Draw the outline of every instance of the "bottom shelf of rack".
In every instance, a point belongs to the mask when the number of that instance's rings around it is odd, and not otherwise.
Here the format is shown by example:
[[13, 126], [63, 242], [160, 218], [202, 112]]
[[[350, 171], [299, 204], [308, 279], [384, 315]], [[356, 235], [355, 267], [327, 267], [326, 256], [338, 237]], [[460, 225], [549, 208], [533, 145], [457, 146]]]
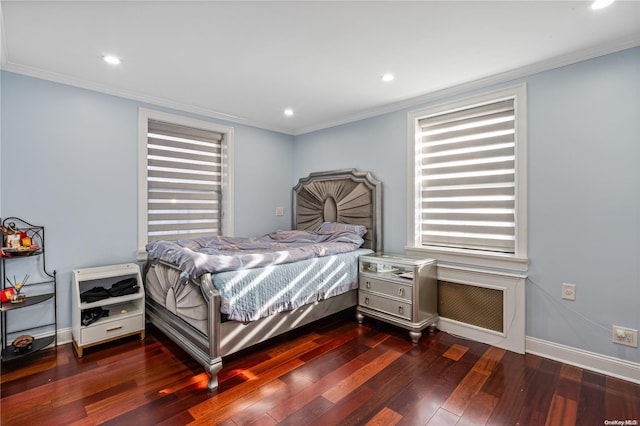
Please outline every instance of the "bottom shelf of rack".
[[50, 345], [54, 342], [54, 335], [49, 337], [39, 338], [34, 340], [31, 345], [30, 349], [20, 350], [22, 351], [16, 351], [14, 345], [8, 345], [2, 353], [2, 362], [13, 360], [34, 354]]

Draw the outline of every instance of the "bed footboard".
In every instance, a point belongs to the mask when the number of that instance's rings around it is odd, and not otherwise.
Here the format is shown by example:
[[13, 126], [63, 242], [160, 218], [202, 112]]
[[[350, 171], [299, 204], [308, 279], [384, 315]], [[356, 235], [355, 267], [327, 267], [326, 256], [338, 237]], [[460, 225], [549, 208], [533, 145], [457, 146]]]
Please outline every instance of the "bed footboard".
[[[218, 386], [217, 374], [222, 368], [222, 358], [220, 354], [220, 298], [212, 283], [210, 274], [205, 274], [198, 283], [192, 283], [199, 286], [204, 299], [207, 303], [208, 314], [207, 319], [208, 337], [150, 298], [146, 298], [146, 319], [155, 326], [202, 365], [210, 377], [208, 384], [209, 390], [215, 390]], [[145, 283], [150, 275], [157, 280], [164, 280], [162, 268], [172, 268], [172, 266], [156, 262], [148, 262], [145, 269]]]
[[[199, 285], [202, 294], [208, 305], [208, 337], [176, 315], [170, 312], [151, 298], [147, 298], [146, 316], [149, 321], [203, 366], [209, 376], [208, 389], [212, 391], [218, 388], [218, 374], [223, 366], [222, 358], [266, 340], [346, 309], [353, 307], [357, 304], [357, 291], [353, 290], [331, 298], [303, 306], [291, 311], [281, 312], [259, 320], [246, 323], [231, 321], [221, 323], [219, 294], [213, 285], [210, 273], [201, 277]], [[167, 265], [153, 266], [147, 268], [147, 274], [161, 275], [154, 268], [171, 267]]]
[[216, 389], [218, 384], [217, 379], [217, 373], [222, 369], [222, 361], [221, 357], [215, 357], [202, 348], [208, 346], [208, 340], [192, 328], [182, 320], [155, 303], [153, 300], [147, 300], [146, 309], [146, 314], [147, 320], [162, 332], [191, 356], [202, 365], [210, 377], [208, 384], [208, 388], [212, 390]]

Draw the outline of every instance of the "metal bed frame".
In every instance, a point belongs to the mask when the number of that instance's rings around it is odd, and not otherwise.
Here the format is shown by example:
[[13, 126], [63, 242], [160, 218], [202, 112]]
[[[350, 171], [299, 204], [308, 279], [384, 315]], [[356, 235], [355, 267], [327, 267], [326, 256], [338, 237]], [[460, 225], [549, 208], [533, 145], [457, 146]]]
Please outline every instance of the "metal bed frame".
[[[214, 286], [211, 274], [207, 273], [191, 282], [199, 287], [207, 304], [207, 336], [178, 316], [170, 312], [150, 298], [146, 298], [146, 316], [148, 321], [164, 333], [202, 365], [210, 377], [207, 385], [210, 391], [218, 388], [218, 373], [222, 369], [224, 357], [274, 337], [356, 305], [357, 301], [357, 290], [352, 290], [341, 295], [300, 307], [294, 310], [278, 313], [253, 322], [221, 321], [220, 296]], [[355, 169], [344, 169], [335, 171], [311, 173], [308, 177], [301, 179], [293, 189], [293, 224], [295, 229], [317, 231], [323, 222], [338, 222], [367, 226], [363, 247], [382, 252], [381, 214], [382, 210], [381, 183], [368, 172], [361, 172]], [[145, 266], [145, 282], [149, 279], [166, 280], [167, 271], [175, 267], [170, 264], [150, 259]]]

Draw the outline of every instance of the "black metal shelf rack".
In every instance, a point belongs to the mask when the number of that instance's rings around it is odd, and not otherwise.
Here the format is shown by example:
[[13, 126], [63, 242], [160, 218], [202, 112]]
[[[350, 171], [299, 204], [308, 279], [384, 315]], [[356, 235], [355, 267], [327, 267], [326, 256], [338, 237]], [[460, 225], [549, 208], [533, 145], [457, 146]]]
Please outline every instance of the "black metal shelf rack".
[[[0, 310], [0, 333], [2, 353], [1, 357], [2, 363], [34, 354], [52, 345], [57, 347], [57, 288], [56, 271], [48, 272], [46, 265], [45, 230], [43, 226], [36, 226], [16, 217], [8, 217], [1, 221], [2, 227], [13, 229], [26, 234], [38, 249], [24, 250], [6, 250], [0, 261], [0, 275], [2, 291], [11, 288], [8, 278], [12, 268], [20, 266], [29, 270], [29, 276], [33, 272], [36, 277], [22, 287], [21, 292], [26, 295], [26, 300], [18, 303], [2, 302]], [[10, 328], [8, 322], [9, 316], [16, 312], [32, 308], [45, 303], [51, 303], [53, 307], [53, 321], [37, 322], [36, 326], [30, 327], [14, 326]], [[32, 342], [29, 349], [15, 348], [7, 336], [18, 336], [28, 332], [38, 332], [38, 336]], [[2, 235], [2, 246], [5, 247], [5, 235]]]

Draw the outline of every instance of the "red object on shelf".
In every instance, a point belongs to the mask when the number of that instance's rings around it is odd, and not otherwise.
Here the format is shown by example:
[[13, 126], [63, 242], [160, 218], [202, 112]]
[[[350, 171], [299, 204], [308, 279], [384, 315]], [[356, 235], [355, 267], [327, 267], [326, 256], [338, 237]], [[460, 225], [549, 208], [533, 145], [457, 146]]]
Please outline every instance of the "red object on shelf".
[[6, 289], [1, 291], [0, 296], [1, 294], [1, 301], [4, 302], [10, 301], [12, 296], [15, 294], [15, 290], [12, 288], [10, 289]]

